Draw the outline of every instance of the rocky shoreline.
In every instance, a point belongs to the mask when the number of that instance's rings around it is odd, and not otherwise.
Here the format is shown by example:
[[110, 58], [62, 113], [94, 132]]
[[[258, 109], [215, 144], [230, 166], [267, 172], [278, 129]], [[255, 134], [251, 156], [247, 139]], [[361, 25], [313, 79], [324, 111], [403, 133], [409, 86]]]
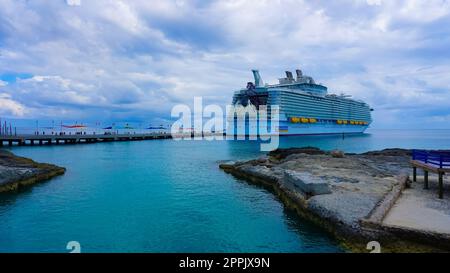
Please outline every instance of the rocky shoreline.
[[66, 169], [52, 164], [39, 163], [27, 158], [15, 156], [14, 154], [8, 151], [0, 149], [0, 193], [4, 192], [17, 191], [22, 187], [45, 181], [65, 173]]
[[404, 189], [410, 185], [409, 174], [411, 168], [409, 164], [410, 158], [410, 151], [401, 149], [389, 149], [359, 154], [345, 154], [340, 151], [333, 151], [329, 152], [310, 147], [301, 148], [279, 149], [271, 152], [266, 156], [253, 160], [242, 162], [223, 162], [219, 165], [224, 171], [249, 182], [270, 187], [278, 196], [287, 207], [295, 209], [300, 216], [310, 220], [330, 232], [347, 249], [354, 252], [367, 252], [367, 242], [376, 241], [380, 243], [384, 252], [409, 252], [450, 251], [450, 236], [431, 232], [394, 228], [383, 225], [383, 220]]

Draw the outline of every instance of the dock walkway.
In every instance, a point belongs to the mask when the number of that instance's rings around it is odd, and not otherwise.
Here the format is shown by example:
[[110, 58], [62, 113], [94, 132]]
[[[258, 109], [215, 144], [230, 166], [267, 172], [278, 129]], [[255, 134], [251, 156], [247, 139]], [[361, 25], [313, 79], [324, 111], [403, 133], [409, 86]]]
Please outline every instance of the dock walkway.
[[25, 145], [42, 145], [65, 144], [93, 143], [97, 142], [128, 141], [148, 140], [157, 139], [168, 139], [172, 138], [171, 133], [127, 133], [123, 134], [63, 134], [35, 135], [31, 134], [23, 135], [0, 135], [0, 146], [7, 145], [11, 146], [16, 145], [22, 146]]

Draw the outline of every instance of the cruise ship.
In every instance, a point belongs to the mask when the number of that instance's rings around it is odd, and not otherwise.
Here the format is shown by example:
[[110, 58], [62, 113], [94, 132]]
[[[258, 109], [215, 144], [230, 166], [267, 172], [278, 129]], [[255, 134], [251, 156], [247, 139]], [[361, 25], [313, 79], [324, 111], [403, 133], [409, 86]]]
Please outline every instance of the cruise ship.
[[[259, 109], [261, 105], [266, 105], [270, 115], [270, 111], [271, 105], [279, 105], [279, 123], [274, 132], [280, 135], [304, 135], [327, 134], [353, 134], [362, 133], [368, 128], [372, 121], [371, 114], [372, 109], [368, 104], [360, 100], [356, 100], [346, 95], [329, 94], [327, 87], [321, 84], [317, 84], [312, 77], [304, 75], [300, 69], [297, 69], [295, 79], [291, 71], [286, 71], [286, 77], [280, 78], [278, 84], [270, 85], [264, 84], [258, 70], [252, 70], [254, 78], [254, 82], [248, 82], [246, 88], [234, 92], [232, 104], [237, 109], [245, 109], [245, 111], [255, 111]], [[233, 117], [228, 117], [228, 125], [233, 124], [236, 135], [244, 129], [247, 135], [249, 123], [247, 118], [245, 122], [236, 122], [238, 117], [233, 114]], [[226, 131], [230, 131], [230, 126]], [[229, 123], [234, 120], [235, 122]]]

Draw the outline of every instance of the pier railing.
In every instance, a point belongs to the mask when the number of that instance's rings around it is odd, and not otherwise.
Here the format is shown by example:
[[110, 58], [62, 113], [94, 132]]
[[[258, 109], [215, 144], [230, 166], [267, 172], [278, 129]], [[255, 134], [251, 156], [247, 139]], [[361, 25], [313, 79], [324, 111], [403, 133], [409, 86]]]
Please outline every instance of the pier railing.
[[443, 168], [449, 168], [450, 166], [450, 151], [437, 151], [417, 150], [413, 150], [412, 155], [412, 159], [418, 161], [420, 161], [426, 164], [433, 165], [442, 169]]

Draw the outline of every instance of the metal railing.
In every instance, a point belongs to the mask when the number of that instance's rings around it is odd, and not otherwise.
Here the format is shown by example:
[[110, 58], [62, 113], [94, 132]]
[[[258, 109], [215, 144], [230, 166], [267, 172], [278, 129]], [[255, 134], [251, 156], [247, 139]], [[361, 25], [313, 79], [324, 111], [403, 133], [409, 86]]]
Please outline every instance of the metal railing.
[[445, 168], [450, 167], [450, 151], [440, 151], [418, 150], [413, 150], [412, 153], [412, 159], [418, 161], [441, 168]]

